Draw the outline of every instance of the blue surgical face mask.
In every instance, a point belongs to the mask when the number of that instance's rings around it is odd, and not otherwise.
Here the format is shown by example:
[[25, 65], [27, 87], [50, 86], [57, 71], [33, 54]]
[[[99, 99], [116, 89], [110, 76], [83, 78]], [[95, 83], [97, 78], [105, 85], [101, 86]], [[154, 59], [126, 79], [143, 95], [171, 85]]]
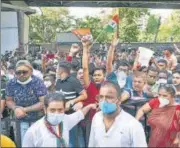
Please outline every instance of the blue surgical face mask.
[[116, 111], [117, 109], [117, 105], [114, 103], [109, 103], [106, 101], [102, 101], [101, 103], [100, 101], [100, 105], [99, 103], [101, 111], [105, 114], [110, 114]]
[[59, 124], [61, 123], [59, 122], [62, 122], [64, 118], [64, 113], [48, 113], [47, 116], [47, 120], [51, 125], [55, 126]]

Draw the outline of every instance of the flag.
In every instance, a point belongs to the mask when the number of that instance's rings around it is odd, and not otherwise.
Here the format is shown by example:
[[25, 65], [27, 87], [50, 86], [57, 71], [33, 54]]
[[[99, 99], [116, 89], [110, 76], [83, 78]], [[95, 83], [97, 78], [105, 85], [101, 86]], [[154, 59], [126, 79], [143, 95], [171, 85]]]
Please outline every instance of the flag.
[[110, 32], [114, 32], [114, 31], [119, 23], [119, 17], [116, 13], [116, 15], [114, 15], [112, 19], [105, 28], [105, 31]]
[[80, 39], [84, 36], [91, 34], [90, 28], [79, 28], [81, 29], [76, 29], [72, 30], [72, 34], [73, 33]]
[[72, 34], [73, 32], [80, 40], [84, 39], [82, 40], [88, 40], [92, 42], [93, 41], [93, 37], [91, 33], [90, 28], [79, 28], [81, 29], [76, 29], [72, 30]]

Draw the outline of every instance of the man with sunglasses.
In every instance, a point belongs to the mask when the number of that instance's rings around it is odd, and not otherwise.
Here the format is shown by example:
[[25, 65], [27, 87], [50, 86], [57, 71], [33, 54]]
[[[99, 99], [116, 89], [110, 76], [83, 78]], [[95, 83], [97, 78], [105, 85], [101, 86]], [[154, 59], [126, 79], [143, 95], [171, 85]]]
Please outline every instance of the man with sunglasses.
[[28, 61], [24, 60], [19, 60], [16, 65], [15, 78], [10, 80], [7, 85], [6, 88], [6, 101], [8, 108], [12, 109], [14, 112], [15, 119], [18, 119], [20, 122], [21, 140], [22, 138], [29, 127], [29, 123], [31, 123], [39, 119], [40, 117], [40, 112], [43, 108], [44, 97], [47, 93], [47, 89], [42, 80], [32, 74], [33, 73], [33, 69], [31, 65]]

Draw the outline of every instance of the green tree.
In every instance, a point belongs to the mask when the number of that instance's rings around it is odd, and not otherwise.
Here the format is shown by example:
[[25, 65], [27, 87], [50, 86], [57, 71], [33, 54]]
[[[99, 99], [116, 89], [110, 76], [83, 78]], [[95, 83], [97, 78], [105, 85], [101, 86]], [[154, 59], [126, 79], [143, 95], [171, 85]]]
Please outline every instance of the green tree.
[[56, 34], [57, 30], [62, 32], [67, 31], [69, 31], [71, 27], [71, 24], [74, 18], [71, 16], [69, 16], [69, 13], [67, 8], [41, 8], [42, 12], [42, 15], [37, 14], [33, 15], [30, 16], [30, 33], [29, 37], [32, 42], [39, 43], [48, 43], [55, 42]]
[[97, 42], [105, 42], [109, 41], [110, 36], [111, 35], [106, 33], [108, 32], [103, 31], [104, 24], [106, 24], [101, 20], [102, 19], [98, 17], [86, 16], [85, 18], [81, 19], [76, 19], [76, 26], [74, 27], [79, 28], [90, 28], [91, 30], [91, 32], [95, 41], [96, 37], [97, 38]]
[[151, 34], [155, 34], [157, 30], [159, 23], [159, 17], [158, 17], [154, 15], [150, 15], [148, 19], [147, 25], [146, 28], [146, 33]]
[[178, 10], [174, 10], [171, 15], [172, 16], [170, 16], [161, 24], [158, 37], [158, 40], [163, 42], [166, 41], [171, 41], [171, 38], [173, 38], [173, 41], [178, 42], [180, 41], [180, 11]]
[[149, 15], [148, 9], [144, 8], [119, 8], [120, 20], [120, 28], [119, 26], [120, 32], [120, 38], [122, 41], [123, 42], [136, 42], [138, 41], [138, 37], [140, 33], [140, 28], [142, 24], [140, 22], [139, 24], [140, 20], [141, 19], [147, 15]]
[[145, 29], [146, 30], [141, 31], [140, 35], [139, 36], [139, 40], [145, 42], [143, 41], [148, 42], [153, 42], [155, 38], [156, 34], [157, 32], [158, 34], [159, 26], [159, 16], [155, 15], [149, 15], [148, 20], [147, 18], [147, 23]]

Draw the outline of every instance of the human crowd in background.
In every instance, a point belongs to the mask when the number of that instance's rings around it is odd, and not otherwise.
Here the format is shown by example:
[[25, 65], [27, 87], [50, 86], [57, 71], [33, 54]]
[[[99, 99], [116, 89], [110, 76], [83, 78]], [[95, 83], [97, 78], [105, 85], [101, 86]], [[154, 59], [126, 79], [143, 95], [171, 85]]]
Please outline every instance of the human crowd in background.
[[[180, 147], [180, 65], [178, 56], [180, 51], [175, 44], [171, 47], [167, 47], [159, 54], [152, 56], [148, 66], [142, 66], [139, 62], [139, 50], [134, 48], [130, 50], [117, 50], [118, 41], [116, 32], [106, 54], [94, 53], [88, 40], [82, 40], [82, 45], [72, 44], [68, 54], [57, 53], [50, 51], [45, 51], [30, 52], [25, 57], [11, 56], [7, 52], [3, 57], [1, 64], [1, 116], [2, 122], [4, 118], [14, 119], [20, 123], [21, 147], [120, 147]], [[136, 108], [130, 102], [137, 102], [142, 99], [145, 102]], [[150, 129], [147, 134], [145, 131], [146, 125]], [[14, 145], [13, 143], [6, 140], [15, 148], [16, 140]], [[5, 135], [12, 139], [11, 135]], [[147, 120], [144, 119], [146, 114]]]

